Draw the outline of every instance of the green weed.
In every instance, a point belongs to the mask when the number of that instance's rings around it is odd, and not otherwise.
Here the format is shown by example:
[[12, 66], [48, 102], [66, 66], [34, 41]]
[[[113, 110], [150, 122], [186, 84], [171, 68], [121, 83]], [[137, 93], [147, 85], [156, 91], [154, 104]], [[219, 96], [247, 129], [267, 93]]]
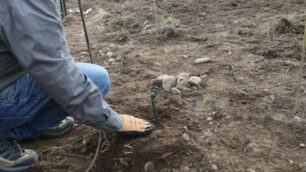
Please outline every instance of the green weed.
[[179, 21], [174, 17], [176, 16], [171, 15], [165, 18], [164, 19], [164, 24], [174, 27], [176, 27], [177, 26]]
[[300, 18], [295, 12], [291, 14], [290, 13], [287, 17], [287, 20], [291, 22], [297, 22], [301, 19]]

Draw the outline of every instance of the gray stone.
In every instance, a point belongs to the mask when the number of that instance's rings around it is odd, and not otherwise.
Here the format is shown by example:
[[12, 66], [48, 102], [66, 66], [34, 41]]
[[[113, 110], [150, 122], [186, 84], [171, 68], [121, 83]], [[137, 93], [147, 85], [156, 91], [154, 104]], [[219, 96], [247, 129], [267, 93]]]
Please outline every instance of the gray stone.
[[301, 117], [297, 116], [294, 117], [294, 118], [289, 121], [289, 124], [296, 129], [299, 129], [300, 130], [305, 128], [305, 122]]
[[197, 64], [206, 63], [211, 61], [211, 59], [207, 57], [202, 58], [196, 59], [194, 63]]
[[190, 73], [188, 73], [184, 72], [186, 73], [181, 73], [176, 77], [178, 78], [182, 77], [187, 79], [187, 81], [190, 77]]
[[113, 53], [111, 52], [107, 52], [106, 56], [110, 58], [113, 57]]
[[155, 172], [156, 171], [154, 165], [154, 163], [150, 161], [146, 163], [144, 167], [144, 172]]
[[182, 136], [183, 139], [187, 141], [191, 140], [190, 139], [190, 138], [185, 132]]
[[181, 91], [177, 88], [171, 88], [171, 93], [177, 94], [181, 94]]
[[191, 76], [188, 82], [192, 85], [199, 86], [202, 80], [200, 77], [194, 76], [192, 78]]
[[117, 61], [113, 58], [110, 58], [108, 61], [109, 64], [113, 64]]
[[217, 166], [218, 165], [213, 164], [212, 167], [213, 172], [214, 171], [218, 171], [219, 170]]
[[176, 84], [178, 88], [182, 88], [187, 86], [188, 84], [188, 79], [184, 77], [178, 77], [177, 80], [177, 84]]
[[162, 86], [162, 82], [164, 78], [168, 76], [169, 75], [162, 75], [156, 78], [151, 80], [151, 85], [158, 86]]
[[300, 143], [300, 145], [298, 145], [302, 148], [305, 148], [305, 144], [304, 143]]
[[164, 76], [162, 82], [162, 88], [166, 91], [170, 92], [171, 88], [175, 86], [175, 82], [176, 80], [175, 76]]

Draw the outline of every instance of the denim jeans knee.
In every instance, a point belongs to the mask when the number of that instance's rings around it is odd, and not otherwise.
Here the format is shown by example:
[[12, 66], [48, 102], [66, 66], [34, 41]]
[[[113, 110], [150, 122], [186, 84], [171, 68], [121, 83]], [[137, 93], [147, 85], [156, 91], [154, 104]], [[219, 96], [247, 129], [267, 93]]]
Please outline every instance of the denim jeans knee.
[[106, 69], [101, 66], [95, 64], [81, 63], [77, 63], [78, 66], [85, 75], [92, 80], [92, 81], [99, 89], [105, 98], [106, 95], [107, 96], [111, 86], [109, 75]]

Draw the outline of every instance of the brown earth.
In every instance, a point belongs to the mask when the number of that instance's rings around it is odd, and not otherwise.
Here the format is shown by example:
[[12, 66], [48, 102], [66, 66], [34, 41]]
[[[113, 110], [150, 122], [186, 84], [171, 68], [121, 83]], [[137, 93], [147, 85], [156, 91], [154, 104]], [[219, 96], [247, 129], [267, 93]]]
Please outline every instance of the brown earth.
[[[229, 172], [306, 172], [306, 148], [301, 148], [300, 143], [306, 143], [305, 122], [305, 102], [306, 98], [303, 86], [301, 111], [296, 116], [292, 115], [301, 47], [305, 7], [305, 2], [300, 0], [129, 0], [85, 0], [85, 9], [93, 9], [86, 17], [92, 45], [95, 62], [108, 68], [112, 81], [112, 89], [107, 100], [119, 113], [127, 113], [153, 121], [150, 102], [150, 81], [163, 73], [176, 75], [184, 71], [205, 78], [205, 83], [200, 87], [192, 87], [178, 95], [161, 91], [157, 100], [157, 110], [161, 120], [157, 125], [158, 130], [148, 138], [130, 139], [109, 136], [109, 143], [102, 146], [94, 171], [101, 172], [119, 171], [124, 172], [135, 172], [150, 171], [148, 162], [152, 162], [156, 171], [169, 172], [183, 171], [198, 172], [212, 171]], [[23, 146], [36, 149], [40, 156], [40, 162], [31, 171], [86, 171], [93, 157], [97, 144], [97, 131], [79, 124], [75, 130], [66, 137], [53, 140], [40, 140]], [[79, 61], [89, 61], [81, 25], [79, 14], [75, 13], [67, 15], [63, 20], [72, 55]], [[207, 56], [213, 62], [194, 65], [194, 59]], [[69, 8], [75, 8], [76, 4], [72, 1], [68, 3]], [[306, 86], [306, 80], [301, 85]]]

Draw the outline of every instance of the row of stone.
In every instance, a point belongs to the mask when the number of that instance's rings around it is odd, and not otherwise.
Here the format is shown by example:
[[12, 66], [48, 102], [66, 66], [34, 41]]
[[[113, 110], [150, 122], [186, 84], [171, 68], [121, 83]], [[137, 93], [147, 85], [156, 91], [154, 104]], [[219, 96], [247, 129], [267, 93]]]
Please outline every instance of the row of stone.
[[155, 85], [160, 86], [167, 92], [171, 92], [176, 94], [180, 94], [182, 90], [183, 91], [189, 90], [188, 86], [198, 86], [201, 84], [202, 80], [200, 77], [196, 76], [191, 76], [190, 73], [180, 73], [180, 74], [176, 76], [170, 75], [162, 75], [152, 81], [152, 85]]

